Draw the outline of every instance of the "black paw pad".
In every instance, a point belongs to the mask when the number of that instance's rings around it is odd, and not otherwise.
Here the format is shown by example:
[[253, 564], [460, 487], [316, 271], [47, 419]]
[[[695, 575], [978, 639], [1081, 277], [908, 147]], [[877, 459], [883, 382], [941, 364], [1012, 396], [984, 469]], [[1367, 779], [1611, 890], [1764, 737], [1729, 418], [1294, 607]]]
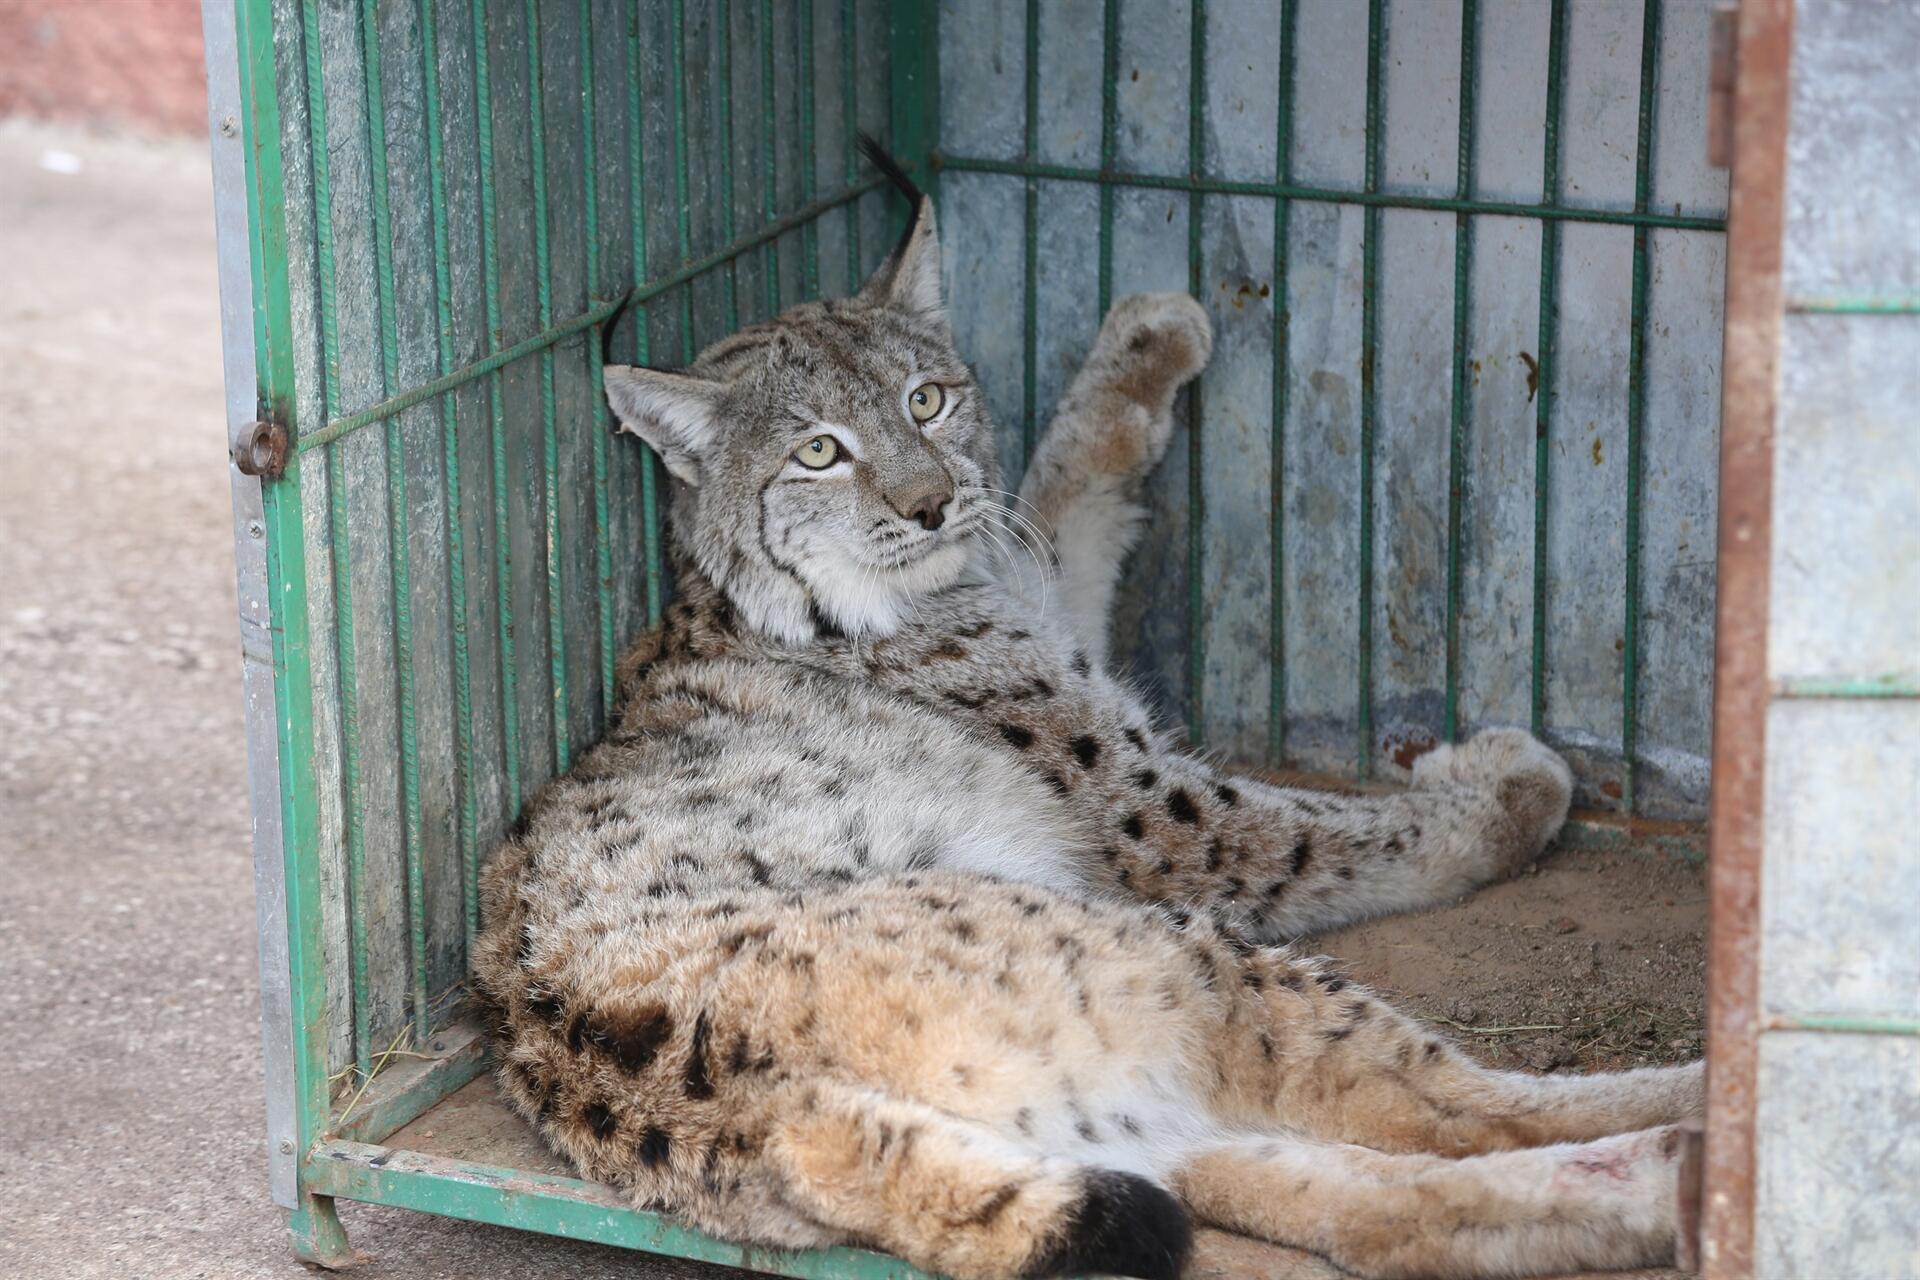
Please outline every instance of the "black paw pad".
[[1032, 1278], [1062, 1275], [1115, 1275], [1150, 1280], [1177, 1280], [1192, 1248], [1192, 1230], [1186, 1211], [1169, 1191], [1144, 1177], [1110, 1170], [1096, 1170], [1087, 1175], [1084, 1197], [1070, 1212], [1065, 1230], [1024, 1273]]

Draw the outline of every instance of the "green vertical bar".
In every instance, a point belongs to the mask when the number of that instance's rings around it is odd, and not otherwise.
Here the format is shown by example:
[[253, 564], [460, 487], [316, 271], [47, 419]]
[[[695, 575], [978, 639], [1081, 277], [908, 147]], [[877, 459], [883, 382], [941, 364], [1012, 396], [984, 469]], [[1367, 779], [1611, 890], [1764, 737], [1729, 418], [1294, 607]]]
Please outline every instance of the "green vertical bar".
[[[763, 215], [768, 224], [777, 219], [777, 184], [776, 119], [774, 95], [773, 12], [771, 0], [762, 0], [760, 26], [761, 46], [761, 112]], [[770, 316], [778, 312], [781, 306], [778, 241], [773, 239], [767, 242], [764, 250], [766, 306]]]
[[[1270, 669], [1268, 763], [1276, 766], [1285, 759], [1286, 721], [1285, 578], [1285, 450], [1290, 368], [1289, 248], [1291, 200], [1276, 196], [1271, 289], [1274, 339], [1271, 382], [1270, 539], [1271, 558]], [[1283, 186], [1291, 181], [1292, 125], [1296, 71], [1297, 0], [1282, 0], [1280, 14], [1280, 66], [1276, 131], [1276, 182]]]
[[[1462, 585], [1461, 532], [1468, 403], [1468, 341], [1472, 220], [1463, 210], [1455, 214], [1453, 326], [1449, 437], [1445, 645], [1445, 700], [1443, 737], [1448, 741], [1457, 741], [1460, 661], [1459, 629]], [[1462, 0], [1458, 112], [1456, 199], [1468, 201], [1473, 193], [1474, 133], [1477, 120], [1478, 26], [1477, 0]]]
[[[732, 244], [735, 237], [732, 102], [732, 65], [731, 0], [721, 0], [715, 11], [719, 25], [716, 72], [718, 82], [716, 102], [721, 137], [720, 154], [720, 206], [723, 244]], [[738, 328], [738, 292], [736, 260], [730, 258], [724, 266], [725, 286], [723, 301], [724, 324], [729, 333]], [[636, 270], [636, 279], [644, 279], [644, 273]]]
[[[455, 675], [455, 725], [460, 809], [456, 834], [460, 860], [466, 950], [470, 955], [478, 925], [477, 858], [477, 807], [467, 611], [468, 607], [458, 432], [457, 402], [450, 392], [441, 401], [442, 442], [446, 509], [445, 535], [450, 563], [451, 644]], [[455, 368], [444, 155], [438, 61], [439, 43], [434, 0], [419, 0], [418, 13], [422, 34], [422, 64], [429, 153], [430, 208], [433, 236], [439, 374], [443, 376]]]
[[[1376, 425], [1376, 344], [1378, 297], [1378, 208], [1370, 203], [1363, 212], [1360, 444], [1360, 481], [1358, 743], [1357, 776], [1364, 781], [1372, 775], [1372, 682], [1374, 577], [1373, 514], [1374, 449]], [[1380, 121], [1383, 27], [1382, 0], [1369, 0], [1368, 15], [1364, 191], [1370, 195], [1378, 191], [1381, 136]]]
[[[850, 187], [859, 177], [859, 155], [857, 147], [858, 121], [857, 36], [855, 0], [842, 0], [841, 19], [841, 68], [845, 124], [845, 180]], [[860, 200], [848, 202], [844, 209], [847, 231], [846, 287], [848, 294], [858, 293], [861, 283]]]
[[[626, 105], [629, 172], [628, 196], [634, 281], [648, 278], [644, 157], [638, 0], [628, 0], [626, 12], [627, 32], [626, 65], [627, 101]], [[645, 451], [641, 468], [642, 512], [645, 535], [647, 617], [649, 626], [658, 626], [663, 617], [664, 563], [657, 477], [658, 463], [650, 450]], [[634, 313], [634, 361], [642, 367], [650, 363], [649, 309], [644, 303]]]
[[939, 46], [938, 11], [934, 0], [895, 0], [889, 7], [890, 35], [889, 60], [890, 90], [890, 141], [893, 152], [927, 194], [938, 197], [939, 172], [932, 162], [938, 143], [939, 84]]
[[[1558, 225], [1554, 220], [1542, 220], [1541, 229], [1537, 378], [1535, 413], [1536, 428], [1532, 627], [1531, 730], [1538, 736], [1544, 729], [1546, 694], [1547, 543], [1550, 484], [1550, 435], [1553, 363], [1557, 321]], [[1559, 201], [1559, 127], [1563, 110], [1567, 19], [1565, 0], [1552, 0], [1544, 142], [1542, 203], [1553, 207]]]
[[[502, 737], [509, 814], [518, 815], [522, 802], [516, 661], [514, 655], [514, 620], [509, 527], [510, 484], [507, 475], [504, 392], [502, 375], [497, 369], [489, 374], [491, 482], [496, 565], [496, 597], [500, 654]], [[497, 351], [501, 340], [500, 294], [490, 77], [490, 54], [485, 23], [485, 4], [472, 4], [472, 38], [474, 54], [478, 176], [486, 321], [486, 344], [489, 355]]]
[[[816, 185], [815, 124], [815, 93], [813, 55], [813, 17], [811, 0], [798, 0], [798, 74], [800, 94], [800, 172], [803, 206], [811, 205], [815, 198]], [[818, 230], [816, 221], [808, 221], [801, 229], [803, 283], [801, 296], [808, 301], [817, 298], [820, 292]]]
[[[401, 767], [403, 853], [406, 879], [414, 1033], [423, 1040], [431, 1031], [426, 965], [425, 883], [423, 870], [416, 687], [410, 593], [411, 560], [405, 466], [405, 444], [399, 415], [385, 420], [385, 443], [387, 467], [390, 598], [395, 632], [395, 664], [399, 699], [398, 726]], [[385, 132], [383, 70], [375, 0], [362, 0], [359, 31], [364, 68], [365, 116], [375, 237], [376, 289], [383, 399], [399, 385], [393, 250], [388, 174], [389, 154]]]
[[[606, 400], [602, 392], [602, 328], [596, 325], [585, 346], [592, 408], [592, 479], [594, 490], [596, 592], [598, 607], [600, 666], [600, 693], [603, 716], [611, 713], [614, 695], [615, 644], [613, 587], [608, 482], [608, 425]], [[577, 15], [581, 69], [581, 128], [586, 280], [589, 303], [602, 296], [598, 206], [596, 111], [593, 26], [589, 0], [579, 0]]]
[[1117, 95], [1119, 40], [1118, 0], [1103, 0], [1102, 116], [1101, 155], [1102, 180], [1099, 184], [1098, 269], [1098, 309], [1102, 319], [1110, 308], [1112, 299], [1114, 196], [1114, 187], [1105, 179], [1117, 165]]
[[[678, 246], [681, 264], [691, 260], [691, 231], [689, 201], [689, 177], [687, 147], [687, 92], [685, 60], [684, 0], [673, 0], [670, 10], [670, 60], [673, 95], [673, 127]], [[680, 291], [683, 363], [691, 363], [695, 355], [692, 284], [690, 280]]]
[[[312, 682], [303, 507], [303, 460], [295, 453], [283, 477], [261, 483], [267, 561], [287, 927], [290, 1013], [298, 1151], [304, 1152], [319, 1137], [329, 1113], [323, 891], [320, 872]], [[256, 373], [260, 414], [291, 419], [295, 390], [291, 334], [291, 291], [287, 273], [289, 235], [271, 0], [236, 0], [236, 38], [244, 110], [240, 113], [247, 172], [247, 204]]]
[[[342, 443], [327, 445], [329, 488], [329, 536], [335, 613], [336, 689], [342, 748], [343, 830], [346, 846], [350, 979], [355, 1060], [364, 1078], [371, 1071], [371, 1006], [366, 969], [367, 931], [365, 893], [364, 801], [361, 779], [361, 747], [357, 699], [357, 671], [351, 579], [350, 518]], [[338, 416], [338, 332], [331, 213], [330, 151], [327, 136], [324, 76], [315, 0], [302, 0], [301, 15], [313, 188], [317, 291], [319, 296], [323, 358], [323, 404], [328, 421]]]
[[[1037, 439], [1037, 297], [1038, 179], [1030, 175], [1024, 179], [1023, 308], [1023, 387], [1022, 466], [1030, 461]], [[1025, 15], [1025, 132], [1023, 158], [1028, 165], [1038, 161], [1039, 0], [1027, 0]]]
[[[1187, 603], [1188, 623], [1188, 737], [1197, 745], [1203, 739], [1206, 651], [1203, 539], [1205, 527], [1205, 492], [1203, 468], [1204, 413], [1203, 376], [1189, 384], [1187, 564], [1189, 594]], [[1198, 180], [1204, 168], [1205, 80], [1205, 0], [1191, 0], [1188, 163], [1190, 179]], [[1196, 187], [1188, 193], [1188, 239], [1189, 293], [1197, 299], [1203, 296], [1202, 271], [1202, 194]]]
[[[1634, 230], [1630, 320], [1630, 339], [1627, 431], [1626, 572], [1623, 644], [1622, 745], [1622, 808], [1630, 815], [1637, 812], [1636, 796], [1637, 724], [1645, 391], [1645, 358], [1648, 281], [1648, 228], [1638, 225]], [[1635, 212], [1645, 213], [1650, 200], [1655, 81], [1662, 15], [1660, 0], [1644, 0], [1636, 153]]]
[[[548, 629], [555, 771], [563, 774], [570, 766], [567, 673], [563, 611], [565, 585], [560, 556], [558, 447], [554, 352], [548, 346], [540, 354], [546, 568], [548, 591]], [[524, 0], [527, 27], [528, 121], [533, 191], [533, 216], [538, 324], [542, 331], [552, 326], [552, 288], [545, 145], [544, 84], [539, 23], [539, 0]]]

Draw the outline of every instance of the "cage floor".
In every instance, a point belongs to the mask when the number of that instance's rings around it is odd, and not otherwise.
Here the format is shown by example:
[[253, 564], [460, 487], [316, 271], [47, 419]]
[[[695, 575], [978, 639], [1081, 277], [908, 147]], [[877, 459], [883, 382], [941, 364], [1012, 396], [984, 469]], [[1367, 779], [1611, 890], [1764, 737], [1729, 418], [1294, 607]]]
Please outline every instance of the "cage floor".
[[[1699, 1053], [1704, 990], [1704, 873], [1701, 868], [1638, 845], [1611, 849], [1565, 848], [1552, 852], [1529, 874], [1435, 911], [1368, 922], [1318, 939], [1315, 946], [1339, 958], [1353, 976], [1397, 997], [1404, 1007], [1441, 1023], [1489, 1064], [1549, 1070], [1610, 1068], [1687, 1059]], [[385, 1139], [383, 1147], [536, 1174], [570, 1176], [570, 1171], [502, 1101], [488, 1076], [481, 1076]], [[1189, 1276], [1194, 1280], [1336, 1280], [1345, 1274], [1317, 1256], [1215, 1231], [1202, 1231]], [[1677, 1280], [1679, 1272], [1633, 1272], [1641, 1280]]]

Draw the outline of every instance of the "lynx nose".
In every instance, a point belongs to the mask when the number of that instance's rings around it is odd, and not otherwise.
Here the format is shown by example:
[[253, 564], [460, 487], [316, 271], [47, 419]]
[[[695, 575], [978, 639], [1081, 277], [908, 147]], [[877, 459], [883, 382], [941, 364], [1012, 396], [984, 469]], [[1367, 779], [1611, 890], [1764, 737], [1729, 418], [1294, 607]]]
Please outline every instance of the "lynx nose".
[[925, 529], [931, 531], [940, 529], [945, 521], [945, 511], [952, 497], [952, 490], [948, 486], [928, 491], [911, 500], [903, 509], [899, 504], [894, 509], [905, 518], [917, 521]]

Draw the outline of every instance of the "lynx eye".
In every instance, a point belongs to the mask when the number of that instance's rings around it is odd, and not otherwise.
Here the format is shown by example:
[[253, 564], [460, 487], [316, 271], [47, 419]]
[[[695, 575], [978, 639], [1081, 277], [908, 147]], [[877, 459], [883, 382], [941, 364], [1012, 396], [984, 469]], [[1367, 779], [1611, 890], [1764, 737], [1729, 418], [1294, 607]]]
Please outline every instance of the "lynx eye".
[[908, 406], [911, 416], [917, 421], [924, 423], [938, 415], [945, 403], [944, 389], [938, 383], [928, 382], [916, 387], [908, 396]]
[[793, 456], [804, 466], [816, 470], [823, 469], [833, 464], [840, 455], [840, 448], [837, 441], [831, 436], [821, 435], [812, 438], [804, 443]]

